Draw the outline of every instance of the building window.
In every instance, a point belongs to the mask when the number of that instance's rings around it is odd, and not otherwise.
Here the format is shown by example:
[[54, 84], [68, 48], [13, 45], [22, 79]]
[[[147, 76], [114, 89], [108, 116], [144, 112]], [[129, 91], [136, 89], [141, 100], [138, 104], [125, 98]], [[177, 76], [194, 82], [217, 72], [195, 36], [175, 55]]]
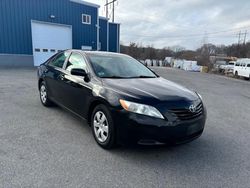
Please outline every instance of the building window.
[[91, 24], [91, 16], [86, 14], [82, 14], [82, 23], [85, 24]]

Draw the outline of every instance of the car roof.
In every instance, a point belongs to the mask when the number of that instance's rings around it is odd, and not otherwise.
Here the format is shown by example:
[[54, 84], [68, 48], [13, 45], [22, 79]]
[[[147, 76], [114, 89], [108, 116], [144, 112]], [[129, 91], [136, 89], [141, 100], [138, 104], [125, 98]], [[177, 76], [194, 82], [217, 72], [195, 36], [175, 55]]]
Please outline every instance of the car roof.
[[111, 52], [101, 51], [87, 51], [75, 49], [68, 49], [68, 51], [75, 52], [84, 53], [82, 54], [91, 55], [113, 55], [120, 56], [118, 55], [124, 56], [125, 54]]

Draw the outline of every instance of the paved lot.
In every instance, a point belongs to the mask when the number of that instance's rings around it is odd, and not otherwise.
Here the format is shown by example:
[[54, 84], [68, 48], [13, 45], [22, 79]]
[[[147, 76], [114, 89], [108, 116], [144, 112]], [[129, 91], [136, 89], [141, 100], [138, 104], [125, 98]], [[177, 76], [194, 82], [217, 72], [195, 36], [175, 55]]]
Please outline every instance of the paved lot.
[[176, 147], [141, 147], [127, 148], [121, 147], [112, 151], [106, 151], [97, 146], [86, 123], [61, 109], [57, 107], [51, 108], [45, 108], [40, 103], [37, 90], [36, 71], [32, 70], [4, 70], [0, 68], [0, 187], [112, 187], [250, 187], [250, 81], [238, 80], [210, 74], [192, 73], [164, 68], [154, 68], [160, 75], [170, 80], [175, 81], [201, 93], [208, 108], [208, 119], [204, 134], [197, 141]]

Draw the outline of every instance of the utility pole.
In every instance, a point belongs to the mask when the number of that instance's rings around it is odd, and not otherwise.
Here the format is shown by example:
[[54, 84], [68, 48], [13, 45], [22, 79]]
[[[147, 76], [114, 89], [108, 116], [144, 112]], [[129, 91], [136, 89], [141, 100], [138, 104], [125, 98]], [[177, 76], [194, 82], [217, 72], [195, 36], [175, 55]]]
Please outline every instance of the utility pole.
[[241, 35], [241, 30], [239, 33], [238, 42], [238, 47], [240, 45]]
[[245, 30], [245, 32], [240, 31], [238, 35], [238, 45], [245, 44], [246, 42], [247, 30]]
[[244, 44], [245, 46], [246, 42], [247, 30], [245, 31], [244, 40]]
[[202, 43], [203, 46], [208, 44], [208, 35], [206, 30], [204, 33], [203, 42], [202, 40], [203, 44]]
[[244, 50], [243, 50], [245, 47], [247, 34], [247, 30], [245, 30], [245, 32], [240, 31], [238, 35], [238, 56], [240, 57], [242, 54]]
[[106, 0], [106, 5], [105, 3], [106, 8], [106, 17], [108, 20], [108, 15], [109, 11], [108, 6], [106, 6], [108, 4], [108, 0]]
[[106, 4], [104, 5], [106, 8], [106, 16], [108, 19], [108, 5], [112, 4], [112, 22], [114, 22], [115, 18], [115, 4], [114, 3], [119, 0], [113, 0], [110, 2], [107, 1], [109, 0], [106, 0]]
[[237, 52], [239, 58], [240, 56], [240, 48], [241, 34], [241, 30], [239, 33], [238, 39], [238, 43]]
[[112, 18], [112, 22], [114, 22], [114, 18], [115, 14], [114, 16], [115, 12], [114, 5], [115, 0], [111, 1], [114, 3], [112, 3], [113, 5], [112, 14], [113, 14]]

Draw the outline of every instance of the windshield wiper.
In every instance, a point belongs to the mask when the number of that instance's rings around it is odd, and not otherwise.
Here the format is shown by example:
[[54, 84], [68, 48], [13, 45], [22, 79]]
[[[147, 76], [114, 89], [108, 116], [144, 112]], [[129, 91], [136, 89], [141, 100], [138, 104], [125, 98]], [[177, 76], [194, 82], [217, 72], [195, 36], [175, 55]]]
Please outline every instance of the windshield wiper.
[[104, 78], [119, 79], [123, 79], [138, 78], [157, 78], [154, 76], [149, 76], [142, 75], [138, 76], [127, 77], [115, 76], [105, 76], [100, 78]]
[[105, 76], [100, 78], [107, 78], [120, 79], [125, 78], [127, 77], [114, 76]]
[[151, 76], [141, 75], [140, 76], [130, 77], [133, 78], [157, 78], [155, 76]]

